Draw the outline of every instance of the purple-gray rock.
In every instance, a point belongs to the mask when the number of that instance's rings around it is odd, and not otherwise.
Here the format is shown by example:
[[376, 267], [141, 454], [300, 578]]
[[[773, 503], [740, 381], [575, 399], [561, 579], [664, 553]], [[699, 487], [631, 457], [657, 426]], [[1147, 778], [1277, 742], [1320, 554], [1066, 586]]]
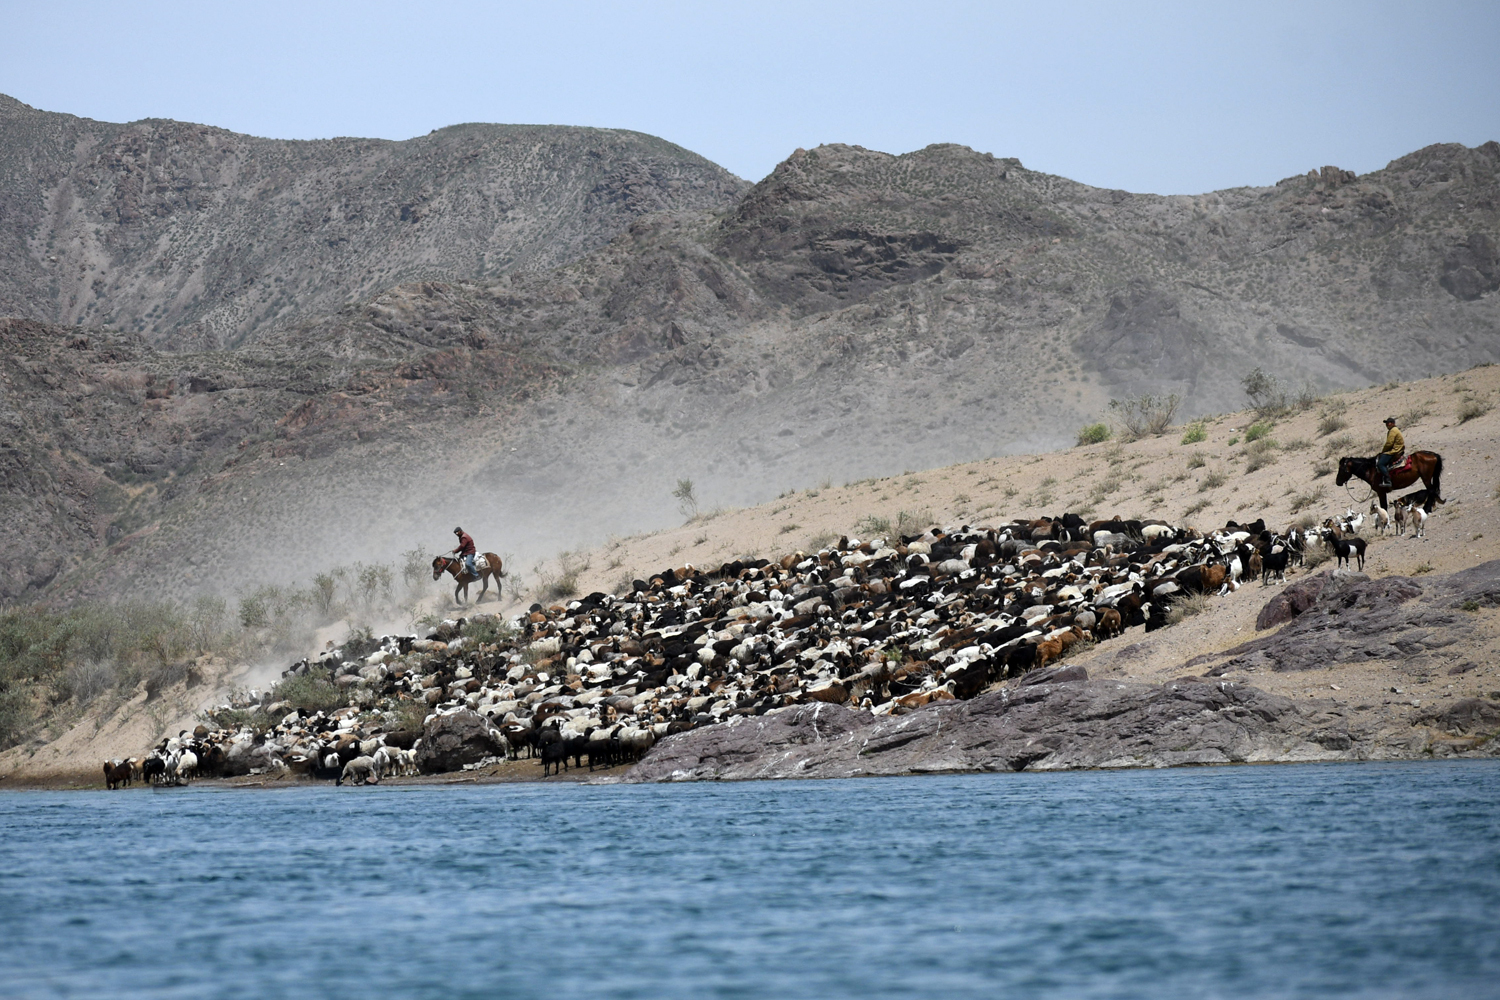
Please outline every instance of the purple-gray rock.
[[1250, 686], [1193, 677], [1158, 685], [1067, 678], [1010, 687], [967, 701], [946, 701], [906, 715], [878, 717], [830, 704], [801, 706], [761, 717], [743, 717], [662, 740], [628, 775], [628, 780], [649, 781], [859, 776], [961, 771], [1046, 770], [1104, 767], [1148, 767], [1252, 761], [1334, 759], [1349, 756], [1356, 742], [1343, 715], [1324, 702], [1300, 704]]
[[225, 776], [240, 776], [249, 774], [253, 771], [261, 772], [278, 770], [285, 766], [273, 747], [265, 743], [257, 743], [250, 740], [236, 740], [227, 750], [221, 773]]
[[503, 735], [483, 716], [468, 709], [447, 714], [429, 717], [424, 724], [421, 742], [416, 751], [418, 768], [425, 773], [438, 773], [460, 770], [465, 765], [504, 753], [506, 746]]

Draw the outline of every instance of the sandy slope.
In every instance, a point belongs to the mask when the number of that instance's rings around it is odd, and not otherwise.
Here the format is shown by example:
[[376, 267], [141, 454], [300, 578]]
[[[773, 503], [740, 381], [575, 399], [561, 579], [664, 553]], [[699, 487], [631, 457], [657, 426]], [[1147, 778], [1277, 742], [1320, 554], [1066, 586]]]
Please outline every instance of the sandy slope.
[[[1410, 450], [1436, 450], [1444, 456], [1443, 494], [1450, 500], [1429, 522], [1426, 539], [1380, 537], [1367, 528], [1369, 575], [1448, 573], [1500, 556], [1500, 408], [1460, 425], [1456, 409], [1468, 395], [1500, 402], [1500, 365], [1454, 375], [1340, 394], [1275, 424], [1271, 437], [1282, 445], [1275, 463], [1247, 475], [1242, 445], [1229, 445], [1253, 420], [1247, 412], [1207, 420], [1207, 441], [1182, 446], [1182, 430], [1127, 444], [1107, 443], [1046, 454], [1008, 457], [842, 485], [819, 484], [757, 507], [703, 514], [678, 528], [619, 540], [599, 550], [571, 554], [537, 569], [516, 569], [523, 593], [508, 590], [503, 606], [487, 601], [482, 609], [516, 612], [536, 598], [536, 587], [573, 569], [579, 593], [628, 587], [630, 579], [670, 565], [711, 565], [741, 555], [771, 556], [814, 545], [823, 537], [858, 533], [861, 521], [913, 512], [934, 524], [978, 524], [1093, 507], [1096, 516], [1157, 517], [1207, 528], [1260, 516], [1279, 528], [1293, 520], [1293, 501], [1307, 494], [1317, 498], [1300, 513], [1323, 518], [1341, 513], [1369, 493], [1334, 486], [1332, 473], [1316, 475], [1318, 466], [1333, 467], [1339, 454], [1370, 454], [1383, 434], [1381, 417], [1428, 411], [1403, 423]], [[1294, 698], [1324, 699], [1401, 744], [1420, 709], [1461, 697], [1500, 696], [1500, 612], [1479, 610], [1473, 638], [1442, 651], [1439, 662], [1417, 670], [1385, 660], [1293, 673], [1258, 671], [1228, 676]], [[1095, 675], [1161, 682], [1204, 667], [1184, 668], [1188, 660], [1252, 638], [1256, 614], [1278, 588], [1252, 584], [1212, 603], [1206, 612], [1147, 637], [1139, 627], [1076, 658]], [[158, 732], [180, 729], [209, 696], [201, 689], [177, 692], [162, 706], [140, 705], [100, 729], [90, 716], [41, 750], [14, 749], [0, 756], [0, 773], [13, 780], [80, 775], [92, 782], [99, 758], [139, 753]], [[1319, 436], [1318, 422], [1331, 408], [1341, 409], [1348, 428]], [[1201, 489], [1206, 473], [1222, 470], [1229, 478], [1218, 488]], [[1325, 450], [1346, 433], [1354, 439], [1325, 459]], [[1448, 674], [1447, 663], [1473, 665], [1460, 674]], [[457, 614], [451, 603], [434, 600], [433, 609]], [[1201, 468], [1188, 468], [1195, 455], [1206, 460]]]

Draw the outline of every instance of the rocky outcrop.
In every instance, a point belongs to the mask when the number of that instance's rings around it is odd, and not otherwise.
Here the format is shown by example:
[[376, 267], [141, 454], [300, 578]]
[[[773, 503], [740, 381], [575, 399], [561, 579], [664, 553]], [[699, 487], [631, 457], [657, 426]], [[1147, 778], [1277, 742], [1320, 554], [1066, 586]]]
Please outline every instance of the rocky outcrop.
[[504, 738], [484, 716], [469, 710], [460, 710], [452, 713], [429, 717], [424, 724], [422, 740], [417, 749], [417, 765], [423, 773], [438, 773], [459, 770], [464, 766], [504, 753], [506, 748]]
[[287, 767], [272, 744], [247, 739], [240, 739], [232, 742], [225, 754], [225, 761], [221, 772], [223, 776], [229, 777], [280, 771]]
[[1212, 663], [1208, 673], [1217, 676], [1234, 671], [1261, 669], [1288, 671], [1316, 669], [1340, 663], [1390, 659], [1418, 665], [1443, 658], [1442, 651], [1471, 636], [1475, 621], [1462, 608], [1500, 604], [1500, 560], [1493, 560], [1457, 573], [1421, 580], [1397, 575], [1371, 580], [1359, 574], [1322, 573], [1289, 587], [1262, 610], [1260, 621], [1274, 622], [1287, 614], [1297, 615], [1276, 633], [1188, 661], [1188, 669]]
[[1349, 755], [1357, 742], [1345, 716], [1328, 702], [1299, 705], [1251, 686], [1189, 676], [1160, 686], [1088, 679], [1084, 669], [1073, 666], [964, 702], [946, 702], [901, 717], [876, 717], [829, 704], [802, 706], [759, 718], [745, 718], [668, 738], [629, 773], [628, 780], [653, 781], [891, 775], [954, 771], [1051, 770], [1105, 767], [1149, 767], [1238, 762], [1335, 759]]
[[1366, 574], [1345, 569], [1334, 569], [1321, 572], [1288, 585], [1265, 605], [1257, 616], [1256, 630], [1263, 631], [1285, 623], [1300, 615], [1315, 605], [1326, 590], [1330, 594], [1350, 583], [1366, 581], [1370, 578]]

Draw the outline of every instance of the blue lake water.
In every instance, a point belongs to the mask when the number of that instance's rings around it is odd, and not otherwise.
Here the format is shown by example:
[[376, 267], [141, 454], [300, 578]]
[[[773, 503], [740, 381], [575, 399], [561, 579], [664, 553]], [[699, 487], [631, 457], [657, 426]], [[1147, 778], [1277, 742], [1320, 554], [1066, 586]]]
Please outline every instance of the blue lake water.
[[642, 997], [1145, 997], [1500, 997], [1500, 762], [1464, 761], [631, 787], [552, 785], [0, 793], [0, 997]]

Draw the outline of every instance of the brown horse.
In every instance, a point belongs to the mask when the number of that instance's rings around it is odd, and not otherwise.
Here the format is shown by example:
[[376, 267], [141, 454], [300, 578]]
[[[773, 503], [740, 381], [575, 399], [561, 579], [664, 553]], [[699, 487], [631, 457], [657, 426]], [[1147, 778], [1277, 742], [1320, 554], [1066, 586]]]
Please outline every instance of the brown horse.
[[1426, 488], [1425, 510], [1430, 513], [1437, 504], [1445, 503], [1440, 494], [1440, 483], [1443, 461], [1439, 454], [1427, 451], [1418, 451], [1411, 454], [1408, 461], [1392, 467], [1390, 471], [1392, 487], [1388, 490], [1380, 486], [1380, 473], [1374, 459], [1355, 457], [1341, 457], [1335, 483], [1341, 487], [1352, 477], [1361, 478], [1376, 493], [1381, 507], [1388, 508], [1387, 497], [1389, 492], [1405, 489], [1413, 485], [1420, 479]]
[[[456, 581], [454, 596], [455, 602], [461, 604], [467, 601], [469, 585], [477, 579], [482, 582], [481, 592], [475, 600], [476, 604], [483, 599], [488, 590], [489, 582], [493, 577], [496, 588], [496, 599], [500, 601], [502, 594], [501, 580], [504, 575], [501, 558], [493, 552], [481, 554], [486, 564], [477, 577], [469, 574], [465, 566], [463, 559], [440, 555], [434, 558], [432, 565], [434, 582], [445, 572], [451, 573]], [[463, 594], [463, 599], [459, 599], [460, 590]]]

